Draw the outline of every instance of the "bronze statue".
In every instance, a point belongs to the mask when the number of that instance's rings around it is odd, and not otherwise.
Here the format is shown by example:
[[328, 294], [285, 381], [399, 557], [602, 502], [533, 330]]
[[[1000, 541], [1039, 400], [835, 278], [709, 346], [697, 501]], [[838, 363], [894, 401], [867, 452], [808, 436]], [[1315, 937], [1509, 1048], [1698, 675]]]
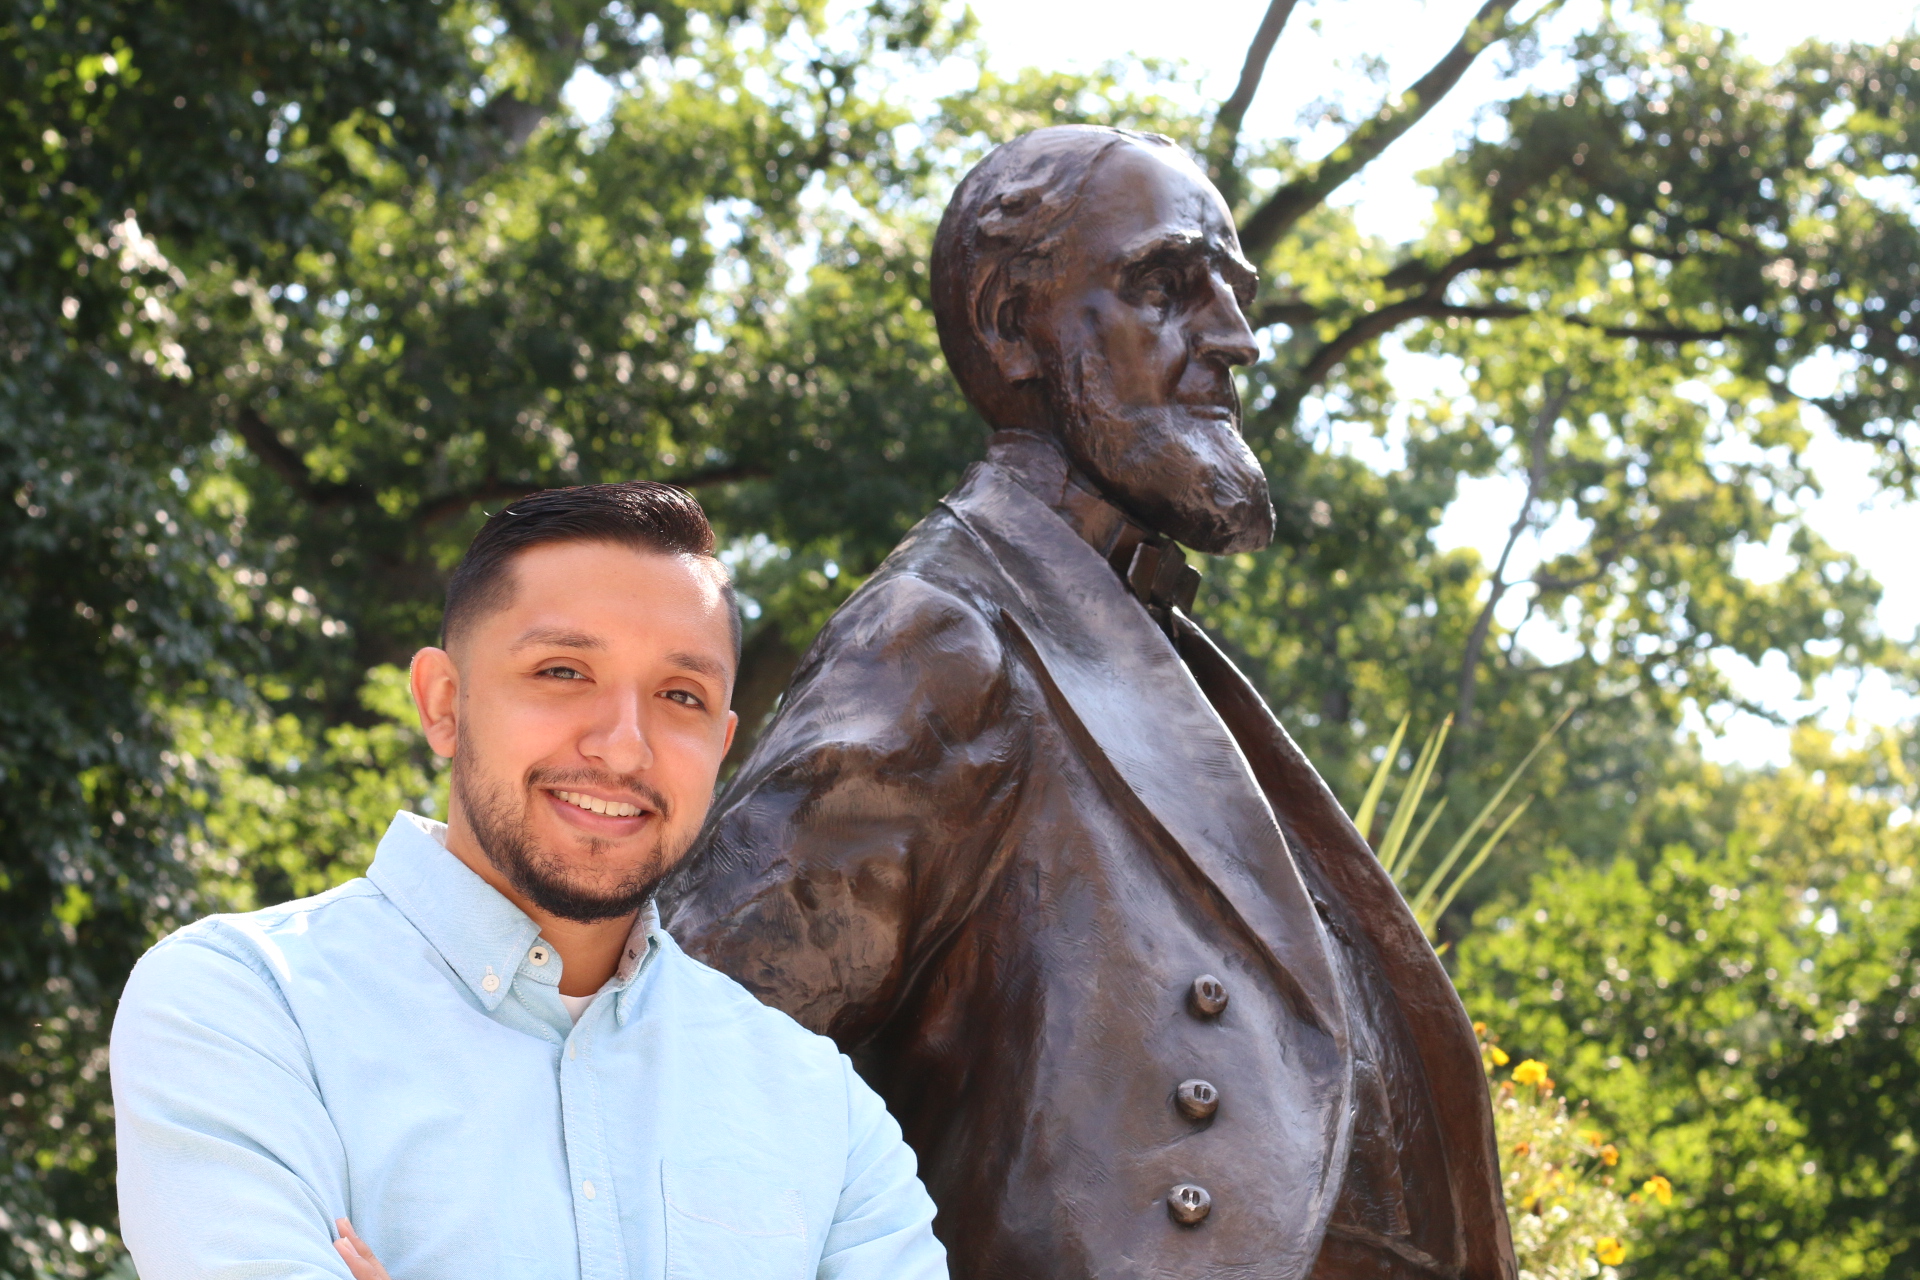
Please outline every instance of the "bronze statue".
[[943, 348], [970, 401], [996, 429], [987, 455], [830, 621], [802, 663], [783, 705], [720, 801], [670, 908], [670, 928], [684, 946], [847, 1050], [902, 1123], [940, 1210], [936, 1228], [964, 1280], [1222, 1276], [1333, 1280], [1495, 1280], [1515, 1274], [1487, 1095], [1472, 1028], [1434, 952], [1359, 833], [1248, 681], [1187, 616], [1197, 578], [1177, 543], [1210, 554], [1266, 546], [1274, 520], [1264, 476], [1241, 435], [1233, 369], [1257, 354], [1244, 314], [1255, 280], [1221, 196], [1165, 138], [1085, 126], [1034, 131], [994, 151], [959, 186], [937, 234], [932, 285]]

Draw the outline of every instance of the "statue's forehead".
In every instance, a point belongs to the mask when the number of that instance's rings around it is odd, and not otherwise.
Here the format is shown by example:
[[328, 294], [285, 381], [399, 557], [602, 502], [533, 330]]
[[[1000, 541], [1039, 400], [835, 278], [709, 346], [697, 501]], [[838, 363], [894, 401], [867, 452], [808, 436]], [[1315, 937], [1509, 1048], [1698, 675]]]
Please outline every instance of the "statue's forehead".
[[1127, 145], [1113, 148], [1102, 156], [1088, 181], [1075, 216], [1083, 235], [1096, 237], [1116, 256], [1127, 256], [1141, 246], [1159, 241], [1190, 240], [1238, 254], [1237, 234], [1220, 194], [1184, 153], [1170, 147]]

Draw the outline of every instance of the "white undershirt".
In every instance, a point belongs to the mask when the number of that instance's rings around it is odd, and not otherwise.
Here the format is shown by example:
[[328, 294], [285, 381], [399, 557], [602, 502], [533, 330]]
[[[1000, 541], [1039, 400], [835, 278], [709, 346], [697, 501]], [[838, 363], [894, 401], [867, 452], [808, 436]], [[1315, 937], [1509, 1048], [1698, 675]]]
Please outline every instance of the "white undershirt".
[[571, 996], [559, 992], [559, 996], [573, 1022], [576, 1026], [588, 1008], [600, 993], [596, 992], [582, 996]]

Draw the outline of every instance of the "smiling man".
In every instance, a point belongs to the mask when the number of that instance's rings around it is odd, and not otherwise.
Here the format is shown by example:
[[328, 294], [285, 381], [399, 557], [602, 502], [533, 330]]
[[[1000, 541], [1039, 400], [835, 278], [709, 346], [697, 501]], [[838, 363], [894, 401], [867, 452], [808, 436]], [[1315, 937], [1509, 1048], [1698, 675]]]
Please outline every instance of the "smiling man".
[[698, 503], [677, 488], [638, 482], [535, 493], [489, 519], [450, 580], [441, 648], [423, 648], [413, 661], [412, 688], [428, 743], [454, 763], [447, 824], [399, 813], [365, 876], [312, 899], [195, 923], [158, 944], [136, 968], [116, 1017], [112, 1048], [123, 1234], [143, 1280], [347, 1276], [360, 1280], [740, 1279], [933, 1280], [947, 1275], [928, 1200], [896, 1124], [835, 1048], [682, 953], [659, 925], [650, 899], [699, 831], [736, 720], [728, 706], [739, 646], [732, 590]]

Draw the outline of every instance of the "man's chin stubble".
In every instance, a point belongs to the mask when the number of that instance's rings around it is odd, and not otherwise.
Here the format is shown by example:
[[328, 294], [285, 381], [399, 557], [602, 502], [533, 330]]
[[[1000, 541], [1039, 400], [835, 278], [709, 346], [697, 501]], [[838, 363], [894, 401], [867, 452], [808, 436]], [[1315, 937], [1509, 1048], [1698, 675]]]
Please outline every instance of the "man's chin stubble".
[[[516, 812], [505, 788], [477, 786], [456, 757], [453, 783], [475, 838], [487, 860], [523, 898], [547, 914], [578, 923], [593, 923], [630, 915], [649, 900], [686, 851], [657, 844], [652, 856], [610, 892], [595, 892], [573, 884], [564, 867], [543, 853], [529, 828], [533, 788], [529, 788]], [[605, 841], [589, 840], [589, 856], [606, 846]]]

